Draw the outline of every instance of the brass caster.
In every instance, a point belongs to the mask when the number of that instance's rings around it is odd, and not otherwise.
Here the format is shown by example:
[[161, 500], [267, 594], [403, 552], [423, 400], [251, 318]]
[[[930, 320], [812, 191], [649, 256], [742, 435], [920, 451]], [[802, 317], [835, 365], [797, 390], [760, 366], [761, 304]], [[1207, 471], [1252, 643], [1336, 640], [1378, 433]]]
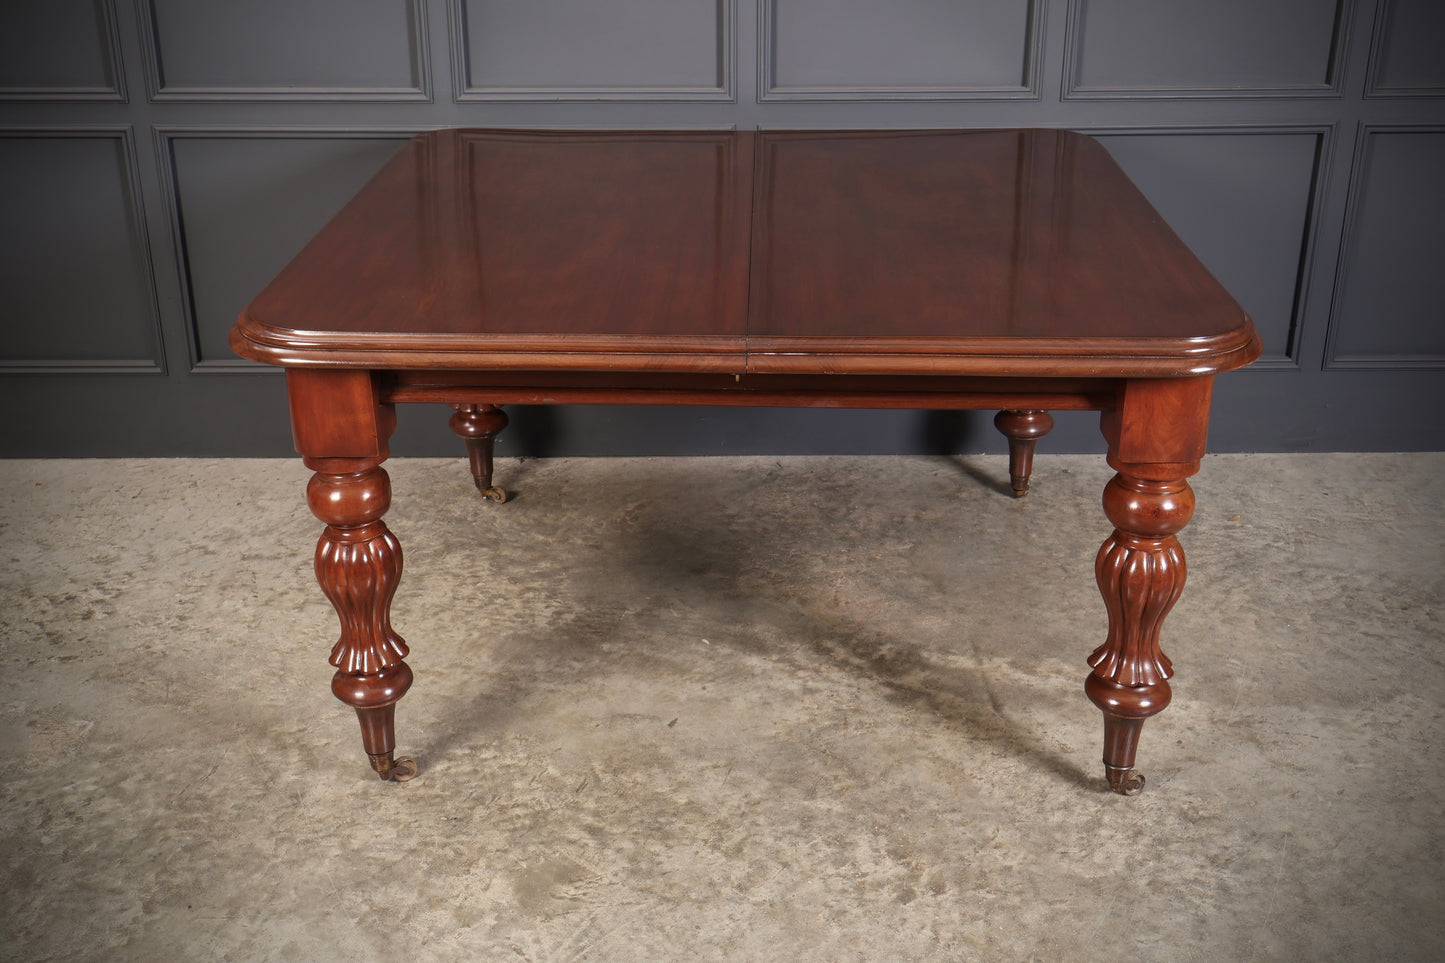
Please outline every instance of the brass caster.
[[481, 495], [485, 498], [493, 501], [499, 504], [506, 502], [509, 496], [507, 491], [503, 488], [499, 486], [492, 486], [487, 488], [479, 488]]
[[410, 780], [418, 774], [418, 766], [412, 758], [406, 757], [392, 761], [390, 752], [385, 754], [369, 756], [372, 767], [383, 781], [405, 782]]
[[1106, 763], [1105, 767], [1110, 789], [1115, 792], [1125, 796], [1135, 796], [1142, 792], [1146, 781], [1144, 775], [1131, 768], [1122, 768], [1110, 767]]
[[1016, 485], [1012, 487], [1012, 495], [1016, 498], [1022, 498], [1026, 496], [1029, 490], [1028, 483], [1024, 482], [1021, 488]]

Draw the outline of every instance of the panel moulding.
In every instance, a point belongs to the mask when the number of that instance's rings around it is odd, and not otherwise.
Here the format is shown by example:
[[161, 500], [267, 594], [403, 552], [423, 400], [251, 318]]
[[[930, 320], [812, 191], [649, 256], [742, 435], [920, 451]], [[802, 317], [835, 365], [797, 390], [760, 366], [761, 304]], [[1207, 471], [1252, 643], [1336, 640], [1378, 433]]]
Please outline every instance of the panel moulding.
[[108, 59], [107, 68], [114, 83], [109, 87], [82, 87], [68, 86], [46, 87], [0, 87], [0, 102], [11, 101], [92, 101], [128, 103], [128, 95], [126, 90], [116, 11], [114, 0], [99, 0], [102, 9], [106, 43], [105, 54]]
[[758, 0], [758, 98], [759, 102], [796, 101], [872, 102], [877, 101], [967, 101], [1038, 100], [1045, 3], [1040, 0], [1029, 0], [1025, 44], [1020, 53], [1019, 84], [994, 86], [951, 85], [947, 86], [803, 85], [780, 86], [777, 82], [775, 34], [776, 30], [776, 0]]
[[431, 63], [425, 0], [406, 0], [410, 14], [411, 56], [417, 85], [408, 87], [354, 87], [241, 85], [221, 86], [183, 86], [166, 84], [157, 31], [157, 18], [153, 0], [142, 0], [136, 5], [149, 98], [153, 102], [188, 102], [271, 101], [310, 102], [341, 101], [383, 103], [400, 102], [432, 102]]
[[1365, 99], [1377, 99], [1437, 97], [1445, 96], [1445, 84], [1418, 86], [1385, 85], [1380, 82], [1380, 75], [1384, 69], [1385, 45], [1396, 0], [1381, 0], [1376, 12], [1371, 39], [1364, 92]]
[[477, 85], [471, 82], [471, 55], [467, 33], [466, 0], [450, 0], [448, 7], [448, 24], [451, 49], [454, 97], [457, 102], [503, 102], [670, 101], [733, 102], [736, 98], [734, 79], [736, 72], [736, 0], [718, 0], [715, 47], [717, 55], [718, 83], [713, 86], [633, 86], [621, 85], [543, 86]]
[[1323, 370], [1350, 370], [1391, 369], [1400, 370], [1445, 368], [1445, 355], [1429, 354], [1374, 354], [1342, 355], [1337, 352], [1341, 324], [1340, 311], [1349, 281], [1349, 270], [1358, 241], [1357, 234], [1365, 180], [1368, 172], [1372, 137], [1378, 133], [1397, 134], [1445, 134], [1445, 125], [1380, 125], [1360, 124], [1355, 143], [1354, 160], [1335, 275], [1333, 296], [1328, 322]]
[[1069, 0], [1066, 26], [1062, 100], [1266, 99], [1281, 98], [1341, 98], [1344, 59], [1355, 0], [1337, 0], [1334, 23], [1325, 79], [1318, 83], [1255, 87], [1202, 85], [1196, 86], [1085, 86], [1081, 85], [1082, 57], [1080, 47], [1084, 31], [1085, 8], [1089, 0]]

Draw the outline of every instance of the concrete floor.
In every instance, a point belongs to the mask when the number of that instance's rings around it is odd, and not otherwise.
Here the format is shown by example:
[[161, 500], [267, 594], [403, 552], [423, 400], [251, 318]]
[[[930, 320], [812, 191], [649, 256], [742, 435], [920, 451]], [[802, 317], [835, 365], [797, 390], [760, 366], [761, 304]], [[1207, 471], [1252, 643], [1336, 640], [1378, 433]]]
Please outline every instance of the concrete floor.
[[391, 522], [407, 553], [394, 622], [412, 645], [416, 684], [399, 709], [400, 746], [423, 770], [409, 785], [381, 784], [367, 769], [354, 716], [328, 692], [334, 615], [312, 580], [309, 557], [320, 527], [303, 506], [306, 471], [295, 461], [14, 461], [0, 463], [0, 720], [9, 761], [0, 788], [0, 958], [20, 960], [1093, 960], [1439, 960], [1445, 947], [1445, 639], [1445, 455], [1215, 456], [1195, 480], [1199, 509], [1184, 537], [1192, 579], [1164, 634], [1177, 668], [1174, 705], [1146, 726], [1140, 760], [1149, 788], [1132, 800], [1107, 793], [1098, 761], [1102, 725], [1080, 686], [1106, 621], [1091, 563], [1108, 527], [1097, 505], [1109, 471], [1098, 458], [1043, 455], [1028, 500], [1007, 498], [1002, 458], [548, 460], [500, 463], [499, 480], [517, 493], [505, 507], [479, 500], [461, 460], [395, 460]]

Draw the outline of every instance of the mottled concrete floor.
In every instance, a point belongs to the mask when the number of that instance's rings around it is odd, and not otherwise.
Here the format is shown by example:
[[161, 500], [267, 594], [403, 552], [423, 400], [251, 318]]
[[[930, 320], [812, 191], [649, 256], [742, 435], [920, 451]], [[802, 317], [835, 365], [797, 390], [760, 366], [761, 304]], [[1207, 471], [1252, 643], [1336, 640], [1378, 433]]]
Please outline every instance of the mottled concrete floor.
[[0, 464], [4, 775], [0, 783], [0, 957], [19, 960], [1092, 960], [1439, 960], [1445, 941], [1445, 639], [1445, 455], [1214, 456], [1195, 481], [1200, 508], [1184, 536], [1192, 579], [1164, 634], [1177, 668], [1174, 705], [1146, 726], [1140, 760], [1150, 786], [1131, 800], [1103, 790], [1099, 715], [1083, 696], [1084, 659], [1105, 630], [1091, 562], [1107, 530], [1098, 499], [1109, 472], [1100, 459], [1042, 453], [1029, 499], [1007, 498], [997, 457], [503, 461], [498, 476], [517, 496], [502, 507], [478, 499], [461, 460], [395, 460], [392, 523], [407, 553], [394, 622], [412, 645], [416, 684], [399, 709], [400, 746], [424, 767], [409, 785], [381, 784], [366, 768], [354, 715], [331, 697], [326, 655], [337, 625], [309, 570], [318, 524], [303, 507], [304, 468], [292, 461], [17, 461]]

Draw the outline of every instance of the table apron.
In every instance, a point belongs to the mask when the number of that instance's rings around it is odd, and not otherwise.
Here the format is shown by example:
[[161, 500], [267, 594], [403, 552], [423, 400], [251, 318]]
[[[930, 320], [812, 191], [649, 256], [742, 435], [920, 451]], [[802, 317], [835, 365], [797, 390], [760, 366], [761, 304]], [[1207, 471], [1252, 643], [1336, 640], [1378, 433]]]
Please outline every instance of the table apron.
[[529, 381], [504, 372], [484, 379], [457, 373], [427, 373], [401, 372], [382, 376], [378, 394], [385, 403], [460, 403], [506, 405], [595, 404], [850, 408], [869, 409], [979, 409], [1108, 410], [1118, 407], [1123, 382], [1118, 380], [970, 378], [851, 378], [837, 375], [806, 378], [641, 375], [580, 377]]

